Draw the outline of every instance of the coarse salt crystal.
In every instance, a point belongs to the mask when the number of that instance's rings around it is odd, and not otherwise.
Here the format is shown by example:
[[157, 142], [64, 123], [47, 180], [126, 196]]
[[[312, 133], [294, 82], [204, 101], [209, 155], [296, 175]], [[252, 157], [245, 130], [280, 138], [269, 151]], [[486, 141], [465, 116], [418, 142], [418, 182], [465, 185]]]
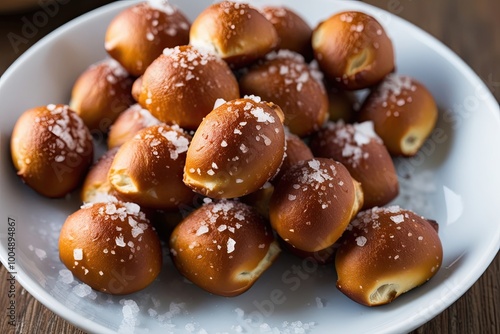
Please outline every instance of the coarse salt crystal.
[[412, 79], [409, 77], [396, 74], [389, 74], [384, 80], [377, 90], [377, 99], [380, 101], [386, 101], [390, 96], [397, 97], [401, 95], [404, 90], [409, 90], [414, 91], [416, 86], [413, 83]]
[[59, 274], [61, 278], [61, 282], [65, 284], [69, 284], [73, 282], [74, 279], [71, 271], [67, 269], [63, 269], [59, 271]]
[[386, 208], [385, 207], [385, 211], [391, 213], [398, 213], [402, 210], [401, 209], [398, 205], [392, 205], [394, 206], [390, 206]]
[[135, 333], [136, 326], [139, 320], [137, 316], [140, 310], [138, 304], [133, 300], [128, 300], [122, 299], [119, 304], [123, 305], [122, 310], [123, 318], [118, 331], [120, 333]]
[[235, 250], [235, 246], [236, 242], [234, 239], [230, 238], [227, 241], [227, 252], [228, 254], [233, 252]]
[[74, 260], [78, 261], [83, 259], [83, 250], [78, 248], [76, 249], [74, 249], [73, 252]]
[[148, 3], [150, 7], [156, 9], [165, 13], [168, 15], [171, 15], [175, 13], [176, 9], [172, 5], [171, 6], [167, 0], [148, 0], [147, 4]]
[[268, 112], [264, 111], [264, 109], [260, 107], [254, 107], [250, 112], [253, 116], [257, 118], [257, 122], [268, 123], [273, 123], [275, 122], [275, 118], [270, 114]]
[[245, 95], [244, 98], [253, 100], [255, 102], [260, 103], [262, 101], [261, 97], [254, 95]]
[[219, 98], [216, 101], [215, 99], [214, 108], [215, 109], [219, 107], [225, 103], [226, 103], [226, 100]]
[[289, 70], [288, 66], [281, 65], [280, 68], [279, 74], [282, 75], [288, 74]]
[[240, 147], [241, 152], [243, 153], [247, 153], [249, 149], [248, 148], [248, 147], [243, 144], [241, 144]]
[[200, 226], [196, 232], [196, 236], [199, 236], [204, 234], [208, 232], [209, 232], [209, 228], [207, 226], [203, 225], [201, 226]]
[[159, 314], [158, 313], [155, 309], [152, 308], [149, 308], [148, 311], [149, 316], [154, 318], [155, 317]]
[[126, 245], [126, 244], [123, 239], [123, 237], [121, 234], [120, 236], [115, 238], [115, 242], [117, 246], [121, 247], [125, 247]]
[[373, 121], [365, 121], [365, 122], [353, 124], [354, 130], [355, 130], [354, 135], [354, 141], [355, 141], [357, 145], [361, 146], [369, 143], [372, 138], [378, 138], [378, 136], [375, 131], [374, 129], [374, 125]]
[[366, 244], [367, 240], [367, 238], [363, 236], [360, 236], [355, 239], [355, 240], [358, 246], [362, 247]]
[[167, 131], [162, 127], [158, 127], [158, 132], [164, 137], [172, 144], [174, 145], [174, 149], [170, 149], [170, 157], [172, 160], [176, 160], [180, 154], [186, 152], [188, 149], [189, 144], [189, 140], [180, 133], [173, 128], [173, 130]]
[[401, 214], [394, 216], [390, 216], [390, 220], [397, 224], [398, 224], [404, 221], [404, 216]]
[[63, 162], [65, 160], [65, 156], [62, 155], [58, 155], [53, 159], [57, 162]]
[[84, 297], [90, 294], [92, 291], [91, 287], [84, 283], [83, 283], [75, 286], [74, 286], [72, 291], [79, 297]]
[[260, 135], [264, 140], [264, 144], [267, 146], [271, 145], [272, 142], [270, 138], [269, 138], [263, 134], [260, 134]]
[[43, 259], [47, 258], [47, 255], [45, 251], [41, 249], [37, 248], [34, 249], [36, 256], [41, 260], [45, 260]]
[[316, 159], [309, 161], [308, 163], [309, 167], [310, 167], [315, 170], [318, 170], [320, 166], [320, 164], [319, 160], [314, 160]]

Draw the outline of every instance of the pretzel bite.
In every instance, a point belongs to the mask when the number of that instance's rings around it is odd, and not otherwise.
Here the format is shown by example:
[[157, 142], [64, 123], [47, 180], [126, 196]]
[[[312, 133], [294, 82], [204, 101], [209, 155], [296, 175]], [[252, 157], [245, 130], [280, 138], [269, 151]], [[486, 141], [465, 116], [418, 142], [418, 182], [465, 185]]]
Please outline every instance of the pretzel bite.
[[111, 125], [121, 113], [134, 103], [131, 93], [133, 80], [127, 72], [119, 63], [112, 59], [107, 59], [92, 65], [80, 75], [73, 87], [71, 95], [70, 108], [77, 112], [91, 132], [95, 130], [106, 133]]
[[379, 82], [388, 74], [394, 70], [394, 52], [392, 44], [384, 29], [376, 19], [362, 12], [346, 11], [335, 14], [318, 25], [313, 32], [312, 39], [313, 51], [321, 69], [332, 84], [343, 89], [353, 90], [366, 88], [374, 85]]
[[244, 196], [261, 188], [269, 179], [275, 175], [283, 160], [285, 149], [285, 137], [281, 109], [276, 105], [264, 102], [259, 97], [250, 97], [224, 102], [210, 112], [200, 125], [193, 138], [187, 153], [184, 182], [195, 191], [209, 197], [216, 198], [232, 198]]
[[252, 67], [242, 75], [239, 81], [242, 94], [251, 94], [259, 96], [263, 99], [278, 104], [285, 113], [285, 124], [291, 132], [301, 137], [308, 135], [318, 130], [328, 118], [328, 98], [319, 73], [308, 66], [301, 55], [287, 50], [281, 50], [276, 53], [271, 53], [260, 63]]
[[193, 23], [190, 32], [190, 44], [201, 49], [205, 49], [219, 56], [227, 62], [232, 68], [239, 68], [249, 64], [262, 57], [269, 52], [276, 48], [279, 42], [279, 37], [272, 23], [267, 20], [259, 11], [244, 3], [225, 1], [213, 4], [200, 13]]
[[135, 76], [139, 76], [143, 74], [147, 67], [162, 53], [163, 49], [181, 45], [185, 45], [189, 43], [189, 35], [190, 23], [183, 13], [165, 0], [149, 0], [130, 7], [124, 10], [115, 17], [108, 27], [105, 38], [105, 48], [109, 55], [115, 59], [130, 73]]
[[443, 250], [439, 237], [433, 226], [424, 218], [411, 211], [402, 209], [396, 206], [385, 208], [374, 208], [361, 212], [351, 224], [336, 254], [335, 264], [338, 276], [337, 286], [339, 290], [356, 302], [369, 306], [375, 306], [389, 303], [402, 294], [424, 283], [435, 275], [442, 263]]
[[282, 239], [292, 246], [306, 252], [315, 252], [332, 246], [342, 234], [352, 218], [356, 215], [363, 204], [363, 194], [359, 183], [351, 177], [348, 171], [342, 164], [331, 159], [323, 158], [315, 158], [300, 163], [290, 168], [279, 181], [275, 188], [270, 204], [270, 221], [272, 226]]
[[137, 204], [115, 201], [82, 205], [80, 209], [68, 217], [62, 227], [59, 238], [59, 253], [61, 261], [73, 274], [77, 278], [94, 289], [106, 293], [120, 295], [133, 293], [143, 289], [152, 283], [160, 272], [162, 264], [162, 252], [159, 237]]
[[120, 146], [128, 140], [133, 138], [137, 133], [144, 128], [154, 125], [160, 124], [160, 121], [151, 115], [149, 111], [143, 108], [138, 104], [134, 104], [122, 113], [117, 118], [110, 128], [107, 141], [109, 149]]
[[260, 215], [251, 207], [233, 200], [223, 200], [219, 202], [206, 204], [189, 215], [174, 230], [170, 239], [170, 245], [173, 262], [181, 274], [198, 286], [213, 294], [224, 296], [235, 296], [247, 291], [262, 274], [273, 262], [278, 255], [280, 250], [271, 230]]
[[395, 74], [391, 74], [378, 86], [372, 92], [365, 101], [358, 116], [359, 121], [373, 120], [375, 130], [382, 140], [391, 154], [395, 156], [412, 156], [416, 154], [434, 128], [437, 121], [438, 111], [434, 98], [424, 85], [411, 77]]
[[138, 99], [139, 104], [151, 112], [151, 114], [163, 122], [176, 124], [185, 129], [195, 130], [203, 119], [213, 108], [215, 101], [219, 98], [227, 100], [239, 98], [239, 89], [237, 80], [225, 62], [218, 57], [203, 51], [198, 50], [191, 46], [181, 46], [165, 50], [148, 68], [140, 80], [141, 87]]
[[364, 203], [363, 208], [370, 208], [376, 206], [381, 206], [387, 204], [397, 196], [399, 191], [399, 184], [397, 174], [392, 159], [382, 141], [376, 134], [373, 129], [373, 123], [369, 122], [350, 124], [346, 124], [341, 121], [336, 123], [330, 122], [311, 139], [310, 143], [310, 147], [315, 157], [321, 157], [330, 158], [340, 162], [346, 167], [353, 178], [360, 182], [363, 190], [364, 198]]
[[80, 117], [66, 105], [51, 105], [36, 107], [25, 111], [17, 121], [14, 127], [10, 144], [12, 160], [17, 173], [26, 184], [42, 195], [53, 198], [63, 197], [79, 186], [92, 162], [93, 156], [93, 142], [89, 131]]
[[138, 204], [145, 207], [165, 210], [176, 209], [180, 204], [192, 202], [194, 194], [182, 181], [183, 170], [186, 157], [186, 153], [191, 137], [176, 126], [160, 125], [146, 128], [138, 132], [136, 136], [122, 145], [116, 154], [109, 171], [109, 179], [111, 184], [121, 198]]
[[312, 35], [312, 30], [308, 23], [294, 11], [284, 6], [266, 6], [261, 9], [261, 11], [264, 15], [273, 25], [277, 32], [279, 39], [278, 49], [284, 49], [293, 51], [299, 53], [308, 61], [313, 60], [313, 55], [311, 43]]

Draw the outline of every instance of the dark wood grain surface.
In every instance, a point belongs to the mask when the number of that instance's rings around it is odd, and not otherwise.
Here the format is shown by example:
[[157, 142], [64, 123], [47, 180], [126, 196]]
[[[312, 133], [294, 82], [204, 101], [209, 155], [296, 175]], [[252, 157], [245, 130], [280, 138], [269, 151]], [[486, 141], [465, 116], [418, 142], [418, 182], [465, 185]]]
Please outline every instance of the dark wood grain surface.
[[[500, 99], [500, 0], [480, 0], [476, 1], [462, 0], [367, 0], [367, 2], [408, 20], [434, 36], [448, 46], [464, 60], [482, 79], [499, 102]], [[497, 255], [493, 262], [481, 277], [462, 297], [443, 312], [413, 332], [414, 333], [500, 333], [500, 257]], [[45, 24], [39, 26], [33, 34], [23, 35], [22, 31], [25, 20], [30, 20], [42, 7], [36, 7], [30, 12], [7, 15], [0, 15], [0, 73], [4, 72], [13, 61], [38, 40], [57, 27], [82, 13], [109, 2], [105, 0], [67, 1], [61, 1], [56, 11]], [[54, 333], [79, 334], [84, 333], [50, 311], [16, 283], [16, 313], [18, 325], [15, 329], [8, 325], [7, 313], [8, 301], [7, 295], [9, 287], [7, 270], [0, 265], [0, 333]], [[13, 43], [8, 37], [9, 32], [26, 37]]]

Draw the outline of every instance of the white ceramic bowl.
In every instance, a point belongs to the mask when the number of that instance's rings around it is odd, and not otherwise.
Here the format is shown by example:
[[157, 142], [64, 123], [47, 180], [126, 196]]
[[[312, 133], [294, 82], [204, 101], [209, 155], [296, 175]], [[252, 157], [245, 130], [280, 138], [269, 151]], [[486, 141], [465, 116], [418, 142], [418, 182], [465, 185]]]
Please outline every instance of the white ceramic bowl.
[[[359, 2], [312, 0], [305, 2], [297, 0], [285, 3], [306, 18], [311, 25], [343, 9], [356, 9], [371, 13], [382, 23], [394, 41], [398, 72], [416, 77], [432, 91], [442, 112], [434, 134], [415, 158], [397, 161], [401, 175], [410, 174], [410, 181], [402, 181], [401, 196], [394, 202], [439, 222], [444, 251], [443, 267], [431, 281], [399, 298], [390, 305], [373, 308], [358, 305], [337, 291], [333, 266], [319, 268], [312, 263], [285, 255], [244, 295], [233, 298], [223, 298], [211, 295], [184, 281], [168, 260], [158, 280], [143, 291], [129, 296], [111, 296], [91, 291], [87, 287], [65, 275], [64, 267], [58, 257], [57, 242], [59, 230], [67, 216], [79, 207], [77, 194], [61, 200], [48, 200], [34, 193], [17, 178], [10, 159], [8, 146], [12, 128], [21, 113], [31, 107], [53, 103], [68, 103], [72, 83], [88, 65], [105, 57], [103, 42], [106, 26], [118, 12], [132, 3], [120, 1], [84, 15], [47, 36], [19, 58], [3, 76], [0, 82], [1, 119], [0, 130], [0, 210], [2, 217], [0, 228], [0, 259], [9, 268], [8, 222], [15, 222], [15, 258], [10, 258], [18, 281], [36, 298], [59, 315], [86, 331], [101, 333], [155, 333], [197, 331], [204, 329], [210, 333], [266, 332], [275, 329], [285, 333], [297, 328], [319, 333], [400, 333], [412, 330], [437, 315], [462, 295], [481, 276], [500, 248], [500, 223], [498, 218], [500, 179], [497, 174], [500, 169], [500, 125], [498, 104], [475, 74], [458, 57], [436, 40], [412, 25], [386, 12]], [[174, 1], [191, 19], [213, 0], [184, 1]], [[281, 2], [269, 0], [272, 5]]]

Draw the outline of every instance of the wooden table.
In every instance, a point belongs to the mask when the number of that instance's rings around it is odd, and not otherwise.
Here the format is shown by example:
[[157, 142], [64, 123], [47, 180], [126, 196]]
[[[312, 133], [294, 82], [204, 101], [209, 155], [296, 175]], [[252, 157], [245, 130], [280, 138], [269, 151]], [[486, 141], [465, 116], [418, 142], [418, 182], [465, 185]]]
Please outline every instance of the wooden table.
[[[448, 46], [470, 65], [483, 80], [496, 98], [500, 101], [500, 24], [497, 17], [500, 12], [500, 0], [480, 0], [476, 1], [456, 0], [367, 0], [367, 2], [407, 19], [436, 37]], [[497, 255], [493, 262], [477, 282], [456, 303], [412, 333], [500, 333], [500, 257]], [[0, 73], [3, 73], [12, 62], [40, 38], [67, 21], [91, 9], [109, 2], [109, 0], [65, 1], [60, 1], [55, 14], [31, 36], [22, 40], [18, 40], [14, 46], [9, 42], [8, 35], [11, 31], [21, 37], [24, 22], [34, 17], [41, 8], [37, 7], [31, 12], [0, 17]], [[15, 333], [54, 333], [79, 334], [84, 333], [56, 315], [36, 300], [16, 282], [17, 300], [17, 320], [19, 324]], [[7, 294], [8, 286], [6, 269], [1, 265], [0, 274], [0, 310], [6, 310], [8, 301]], [[7, 323], [7, 316], [0, 315], [0, 332], [5, 333], [14, 330]]]

